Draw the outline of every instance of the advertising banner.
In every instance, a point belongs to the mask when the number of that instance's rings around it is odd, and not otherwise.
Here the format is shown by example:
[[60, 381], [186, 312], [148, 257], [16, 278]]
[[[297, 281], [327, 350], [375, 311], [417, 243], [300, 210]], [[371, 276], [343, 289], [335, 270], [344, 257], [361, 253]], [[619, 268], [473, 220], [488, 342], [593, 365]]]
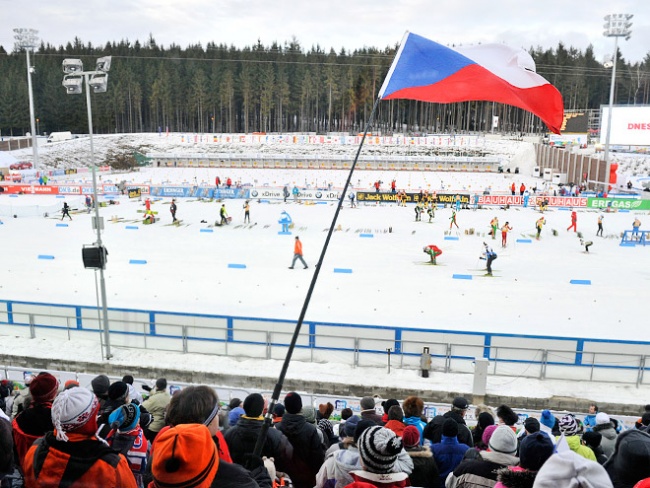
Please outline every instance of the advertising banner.
[[[650, 146], [650, 106], [646, 105], [637, 105], [635, 106], [614, 106], [611, 113], [611, 121], [610, 144], [615, 145]], [[604, 144], [608, 128], [609, 110], [609, 106], [601, 106], [601, 143]]]
[[[380, 192], [357, 192], [357, 200], [360, 202], [397, 202], [397, 194]], [[470, 203], [470, 194], [442, 193], [437, 193], [435, 202], [439, 204], [455, 204], [457, 195], [460, 196], [462, 206]], [[405, 197], [406, 203], [417, 203], [421, 201], [423, 194], [411, 192], [412, 193], [406, 193]]]
[[616, 198], [612, 199], [602, 198], [588, 198], [587, 205], [588, 208], [599, 209], [606, 209], [608, 208], [613, 209], [636, 210], [650, 210], [650, 200], [630, 199]]

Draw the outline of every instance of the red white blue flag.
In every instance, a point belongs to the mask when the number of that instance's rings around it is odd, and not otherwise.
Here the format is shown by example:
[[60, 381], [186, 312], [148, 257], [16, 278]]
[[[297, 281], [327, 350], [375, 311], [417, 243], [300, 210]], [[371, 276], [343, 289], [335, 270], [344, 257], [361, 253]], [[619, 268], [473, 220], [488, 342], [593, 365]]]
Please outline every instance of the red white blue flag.
[[552, 132], [559, 134], [564, 112], [562, 96], [558, 90], [545, 79], [536, 73], [535, 63], [529, 53], [522, 49], [515, 49], [505, 45], [491, 44], [468, 47], [450, 48], [407, 31], [380, 91], [379, 96], [383, 100], [398, 99], [408, 99], [439, 103], [448, 103], [479, 100], [496, 102], [515, 106], [531, 112], [539, 117]]

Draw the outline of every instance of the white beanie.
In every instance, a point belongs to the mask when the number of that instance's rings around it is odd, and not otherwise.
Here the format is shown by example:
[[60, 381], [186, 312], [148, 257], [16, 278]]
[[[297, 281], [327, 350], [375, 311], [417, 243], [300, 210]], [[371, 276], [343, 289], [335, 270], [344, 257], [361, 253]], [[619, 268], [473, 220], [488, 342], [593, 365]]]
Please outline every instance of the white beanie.
[[607, 414], [603, 412], [600, 412], [595, 416], [596, 424], [605, 424], [610, 422], [610, 418]]
[[502, 425], [496, 428], [490, 438], [488, 446], [489, 446], [489, 450], [513, 455], [516, 453], [518, 445], [516, 434], [510, 426]]
[[52, 422], [57, 432], [57, 439], [63, 441], [67, 441], [69, 437], [64, 433], [75, 430], [84, 425], [95, 416], [99, 408], [99, 402], [96, 395], [87, 389], [78, 387], [65, 390], [59, 394], [53, 402], [51, 412]]

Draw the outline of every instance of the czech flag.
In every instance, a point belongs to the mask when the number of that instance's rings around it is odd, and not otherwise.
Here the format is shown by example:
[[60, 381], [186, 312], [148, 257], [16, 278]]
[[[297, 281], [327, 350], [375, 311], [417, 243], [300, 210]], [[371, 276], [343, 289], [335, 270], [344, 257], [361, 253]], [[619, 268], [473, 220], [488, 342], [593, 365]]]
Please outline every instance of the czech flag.
[[515, 106], [531, 112], [540, 118], [552, 132], [559, 134], [563, 119], [563, 100], [559, 91], [545, 79], [536, 73], [535, 62], [524, 49], [514, 49], [505, 45], [492, 44], [458, 48], [449, 48], [407, 31], [379, 93], [379, 99], [409, 99], [427, 102], [448, 103], [467, 101], [491, 101]]

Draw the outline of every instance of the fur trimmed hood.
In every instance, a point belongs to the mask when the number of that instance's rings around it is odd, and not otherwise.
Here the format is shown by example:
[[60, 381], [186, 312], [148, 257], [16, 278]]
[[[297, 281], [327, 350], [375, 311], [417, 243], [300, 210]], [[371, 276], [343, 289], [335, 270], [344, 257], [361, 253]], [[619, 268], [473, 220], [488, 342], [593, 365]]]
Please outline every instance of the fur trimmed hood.
[[509, 467], [498, 470], [497, 477], [498, 482], [506, 488], [532, 488], [537, 474], [536, 472], [517, 467]]

